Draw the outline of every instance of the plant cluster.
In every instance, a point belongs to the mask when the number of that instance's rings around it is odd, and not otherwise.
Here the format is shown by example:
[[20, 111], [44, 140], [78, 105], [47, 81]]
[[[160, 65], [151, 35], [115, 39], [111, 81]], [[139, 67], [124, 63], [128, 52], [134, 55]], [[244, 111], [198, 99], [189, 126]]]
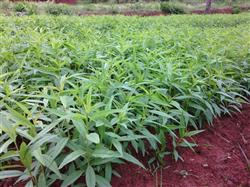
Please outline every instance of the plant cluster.
[[32, 15], [37, 13], [37, 7], [34, 3], [22, 2], [17, 2], [16, 4], [15, 2], [13, 9], [14, 7], [14, 11], [20, 13], [24, 13], [28, 15]]
[[163, 164], [164, 155], [170, 155], [176, 160], [181, 159], [178, 147], [188, 147], [192, 149], [196, 145], [191, 137], [198, 133], [204, 123], [212, 124], [213, 118], [239, 110], [242, 102], [246, 102], [250, 88], [250, 23], [249, 14], [232, 16], [178, 16], [149, 18], [127, 17], [120, 16], [112, 17], [55, 17], [50, 16], [14, 17], [0, 17], [0, 167], [0, 181], [15, 176], [17, 181], [25, 181], [28, 186], [53, 186], [55, 181], [61, 181], [61, 186], [68, 186], [85, 181], [88, 187], [101, 186], [110, 186], [111, 177], [119, 174], [112, 168], [113, 164], [121, 164], [127, 161], [145, 167], [136, 157], [137, 153], [142, 156], [153, 153], [150, 163], [156, 162]]
[[72, 15], [73, 13], [73, 9], [68, 5], [64, 4], [60, 4], [48, 3], [46, 7], [45, 8], [46, 13], [52, 15]]
[[235, 5], [235, 6], [232, 7], [232, 14], [238, 14], [242, 11], [241, 10], [240, 6]]
[[184, 7], [181, 5], [177, 3], [172, 2], [170, 1], [171, 2], [165, 1], [167, 2], [162, 2], [160, 5], [161, 11], [167, 14], [184, 14], [186, 13]]

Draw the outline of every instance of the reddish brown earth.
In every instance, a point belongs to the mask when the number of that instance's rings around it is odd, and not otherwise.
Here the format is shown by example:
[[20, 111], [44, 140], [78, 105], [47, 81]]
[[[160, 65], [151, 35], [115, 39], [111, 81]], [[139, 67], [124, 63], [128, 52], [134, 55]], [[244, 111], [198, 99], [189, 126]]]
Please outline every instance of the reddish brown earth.
[[[56, 2], [54, 3], [59, 3], [72, 4], [76, 4], [77, 2], [77, 0], [53, 0]], [[44, 2], [48, 0], [26, 0], [29, 1]], [[10, 0], [14, 2], [19, 1], [25, 1], [23, 0]]]
[[[131, 11], [127, 11], [125, 12], [118, 13], [116, 14], [118, 15], [131, 16], [163, 16], [167, 14], [164, 14], [160, 11], [147, 11], [143, 12]], [[84, 13], [80, 13], [79, 16], [97, 16], [112, 15], [117, 15], [115, 14], [107, 13], [98, 12], [100, 13], [92, 12], [88, 12]]]
[[[118, 15], [131, 16], [166, 16], [170, 14], [164, 14], [163, 12], [159, 11], [147, 11], [143, 12], [133, 11], [128, 11], [124, 12], [118, 13]], [[232, 9], [231, 7], [228, 7], [224, 8], [216, 8], [212, 9], [208, 12], [205, 12], [205, 10], [195, 10], [191, 11], [191, 14], [232, 14]], [[100, 13], [94, 12], [88, 12], [84, 13], [80, 13], [79, 16], [94, 16], [111, 15], [115, 15], [110, 13], [106, 13], [98, 12]], [[250, 7], [241, 7], [241, 11], [249, 11], [250, 9]]]
[[[194, 152], [187, 148], [179, 150], [184, 160], [176, 162], [171, 158], [169, 156], [165, 158], [166, 164], [163, 169], [159, 169], [153, 174], [149, 169], [145, 170], [133, 164], [128, 163], [120, 165], [115, 168], [121, 176], [121, 178], [113, 177], [112, 184], [113, 187], [183, 187], [181, 186], [190, 187], [250, 187], [250, 168], [248, 168], [247, 161], [244, 155], [250, 160], [250, 104], [243, 106], [242, 112], [232, 115], [232, 117], [225, 117], [214, 120], [214, 126], [207, 126], [205, 131], [194, 138], [197, 144], [199, 145]], [[0, 187], [25, 187], [24, 183], [15, 184], [15, 179], [11, 178], [4, 181], [0, 182]], [[138, 159], [141, 160], [145, 163], [149, 159], [145, 158]], [[53, 185], [56, 186], [60, 186], [60, 183]]]
[[207, 127], [205, 132], [202, 133], [195, 137], [195, 141], [200, 145], [195, 149], [196, 153], [188, 149], [184, 149], [180, 150], [184, 161], [175, 162], [170, 157], [166, 158], [166, 165], [163, 170], [158, 170], [157, 175], [148, 170], [145, 170], [133, 164], [128, 163], [123, 165], [117, 166], [116, 170], [120, 173], [121, 177], [122, 178], [114, 177], [112, 181], [112, 187], [156, 187], [160, 186], [165, 187], [199, 187], [203, 186], [212, 187], [234, 187], [238, 186], [245, 187], [250, 187], [250, 169], [247, 165], [247, 161], [243, 154], [245, 153], [250, 160], [250, 105], [244, 105], [242, 113], [233, 114], [232, 117], [226, 117], [214, 120], [214, 126]]
[[[205, 10], [195, 10], [190, 13], [197, 14], [232, 14], [233, 10], [231, 7], [226, 7], [224, 8], [216, 8], [212, 9], [208, 12], [205, 12]], [[240, 7], [241, 12], [242, 11], [246, 11], [250, 10], [250, 7]]]

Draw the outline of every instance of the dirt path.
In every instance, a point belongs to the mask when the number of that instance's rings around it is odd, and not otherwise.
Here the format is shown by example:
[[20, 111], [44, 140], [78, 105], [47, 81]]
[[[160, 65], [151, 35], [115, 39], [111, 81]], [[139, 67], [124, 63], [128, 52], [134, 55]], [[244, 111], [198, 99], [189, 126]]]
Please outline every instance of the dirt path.
[[244, 154], [250, 159], [250, 105], [244, 105], [242, 113], [235, 114], [231, 117], [225, 117], [221, 119], [215, 119], [213, 127], [207, 127], [206, 131], [198, 135], [195, 139], [199, 145], [196, 149], [196, 153], [195, 153], [188, 149], [182, 149], [181, 152], [184, 162], [180, 161], [176, 163], [168, 157], [166, 160], [166, 168], [162, 170], [162, 180], [160, 180], [160, 172], [159, 170], [157, 176], [152, 176], [151, 172], [142, 169], [132, 164], [126, 164], [116, 167], [117, 171], [121, 174], [122, 178], [114, 177], [112, 183], [114, 187], [152, 187], [156, 186], [169, 187], [171, 186], [176, 187], [199, 187], [203, 186], [212, 187], [237, 186], [246, 187], [250, 187], [250, 168], [248, 168]]

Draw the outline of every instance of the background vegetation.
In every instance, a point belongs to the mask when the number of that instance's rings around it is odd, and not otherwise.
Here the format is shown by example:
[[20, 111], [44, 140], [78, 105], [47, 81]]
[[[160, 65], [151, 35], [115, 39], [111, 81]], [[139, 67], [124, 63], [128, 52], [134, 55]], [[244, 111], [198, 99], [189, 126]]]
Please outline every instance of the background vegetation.
[[[21, 3], [19, 1], [15, 3], [17, 4], [11, 3], [7, 0], [2, 0], [0, 3], [0, 13], [6, 15], [14, 15], [47, 14], [65, 14], [67, 15], [72, 14], [76, 15], [93, 14], [116, 14], [130, 12], [144, 13], [147, 12], [159, 12], [162, 10], [167, 13], [175, 13], [175, 11], [171, 11], [175, 6], [174, 10], [175, 9], [181, 10], [181, 13], [189, 13], [195, 10], [205, 10], [206, 5], [205, 0], [182, 0], [176, 1], [173, 0], [161, 2], [159, 1], [149, 1], [147, 2], [143, 1], [139, 1], [123, 3], [119, 3], [111, 1], [105, 2], [92, 3], [89, 1], [79, 1], [74, 5], [65, 5], [55, 4], [50, 2], [30, 3]], [[250, 7], [250, 1], [246, 0], [217, 0], [212, 3], [212, 8], [222, 8], [229, 7], [234, 8], [234, 13], [239, 13], [240, 7]], [[165, 7], [173, 7], [169, 10], [165, 11], [162, 8]], [[55, 8], [55, 12], [51, 11]], [[176, 11], [179, 13], [180, 11]]]

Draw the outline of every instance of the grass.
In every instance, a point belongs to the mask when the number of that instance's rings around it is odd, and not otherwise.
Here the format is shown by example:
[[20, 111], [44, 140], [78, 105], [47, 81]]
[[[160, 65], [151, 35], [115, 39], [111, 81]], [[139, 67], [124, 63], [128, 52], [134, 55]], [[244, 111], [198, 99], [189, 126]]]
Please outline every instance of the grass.
[[30, 185], [51, 186], [55, 180], [60, 180], [63, 187], [72, 184], [78, 179], [85, 176], [87, 186], [110, 186], [111, 175], [119, 175], [111, 166], [127, 161], [143, 166], [135, 156], [137, 152], [143, 156], [154, 152], [149, 163], [158, 163], [163, 166], [163, 155], [170, 155], [176, 160], [181, 159], [178, 147], [188, 147], [192, 149], [196, 144], [191, 138], [199, 132], [205, 122], [211, 124], [214, 118], [240, 110], [241, 103], [247, 101], [250, 88], [250, 14], [239, 15], [191, 16], [173, 16], [152, 18], [128, 17], [119, 16], [93, 17], [49, 16], [0, 17], [0, 144], [0, 179], [15, 177], [20, 181], [26, 181]]

